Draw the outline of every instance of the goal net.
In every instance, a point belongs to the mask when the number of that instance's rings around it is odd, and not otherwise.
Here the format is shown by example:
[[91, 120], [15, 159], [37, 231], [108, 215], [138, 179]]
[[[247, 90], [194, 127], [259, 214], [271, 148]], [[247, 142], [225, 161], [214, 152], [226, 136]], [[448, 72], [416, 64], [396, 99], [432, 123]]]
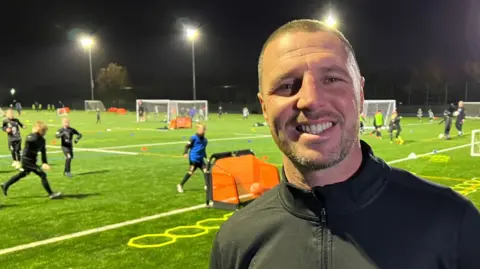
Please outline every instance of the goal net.
[[473, 130], [471, 136], [472, 134], [471, 141], [471, 156], [477, 157], [480, 156], [480, 130]]
[[480, 118], [480, 102], [464, 102], [464, 107], [467, 118]]
[[[136, 112], [137, 122], [144, 121], [149, 121], [168, 122], [169, 120], [170, 101], [167, 99], [159, 99], [155, 100], [149, 99], [136, 99]], [[143, 105], [143, 116], [140, 112]], [[140, 118], [143, 117], [143, 119]]]
[[179, 116], [184, 117], [190, 117], [194, 121], [199, 121], [208, 120], [208, 101], [204, 100], [188, 101], [190, 100], [170, 100], [170, 115], [169, 119], [175, 118]]
[[97, 109], [101, 111], [106, 111], [106, 109], [102, 101], [96, 100], [85, 100], [85, 111], [97, 111]]
[[[375, 113], [380, 110], [384, 116], [384, 125], [388, 124], [388, 122], [392, 114], [396, 109], [396, 100], [365, 100], [363, 106], [363, 112], [365, 116], [366, 123], [371, 126], [373, 124], [373, 120]], [[367, 128], [369, 127], [368, 125]]]

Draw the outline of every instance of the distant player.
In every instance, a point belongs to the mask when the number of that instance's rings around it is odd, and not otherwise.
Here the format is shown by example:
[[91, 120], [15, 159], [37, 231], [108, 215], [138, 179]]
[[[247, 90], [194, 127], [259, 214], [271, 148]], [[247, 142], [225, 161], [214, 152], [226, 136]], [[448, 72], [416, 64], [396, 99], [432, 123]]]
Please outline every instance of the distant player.
[[223, 107], [220, 105], [218, 108], [218, 117], [221, 118], [223, 113]]
[[389, 129], [390, 139], [390, 143], [393, 143], [393, 132], [396, 131], [395, 142], [400, 143], [398, 144], [403, 144], [403, 140], [400, 135], [402, 130], [400, 123], [400, 122], [402, 118], [403, 117], [399, 116], [397, 111], [394, 111], [392, 114], [391, 119], [389, 123]]
[[456, 121], [455, 125], [459, 136], [462, 136], [463, 134], [462, 127], [463, 129], [464, 120], [466, 115], [463, 101], [459, 101], [458, 104], [458, 109], [457, 111], [458, 115], [456, 115]]
[[362, 113], [359, 115], [360, 127], [360, 132], [362, 135], [364, 131], [365, 119], [365, 115], [366, 114]]
[[16, 102], [15, 106], [18, 114], [20, 117], [22, 110], [22, 106], [20, 102]]
[[[64, 175], [70, 178], [72, 177], [71, 170], [71, 162], [74, 156], [73, 151], [73, 141], [76, 145], [82, 137], [82, 134], [75, 129], [70, 126], [70, 120], [67, 118], [63, 118], [62, 123], [63, 127], [56, 132], [56, 137], [61, 139], [62, 150], [66, 158], [64, 170]], [[74, 136], [78, 136], [75, 139]]]
[[24, 126], [18, 119], [14, 118], [14, 113], [12, 109], [8, 109], [6, 113], [7, 118], [3, 122], [2, 129], [7, 132], [8, 142], [8, 146], [12, 156], [13, 161], [12, 166], [18, 170], [21, 166], [21, 162], [20, 164], [21, 158], [21, 148], [22, 136], [21, 138], [20, 128], [25, 128]]
[[145, 108], [142, 101], [138, 101], [138, 106], [139, 104], [138, 110], [138, 114], [140, 122], [145, 122]]
[[197, 168], [201, 169], [204, 175], [205, 183], [205, 190], [207, 187], [207, 180], [205, 176], [206, 170], [205, 158], [207, 158], [206, 149], [208, 142], [207, 138], [205, 136], [206, 126], [202, 124], [197, 124], [197, 130], [196, 134], [192, 136], [186, 146], [185, 145], [184, 157], [189, 159], [189, 169], [188, 171], [179, 185], [177, 185], [177, 190], [180, 194], [184, 192], [183, 186], [186, 183], [196, 170]]
[[[22, 157], [22, 167], [20, 172], [1, 185], [2, 190], [5, 196], [7, 196], [8, 189], [14, 184], [31, 173], [32, 172], [41, 178], [42, 185], [47, 192], [50, 198], [53, 199], [60, 197], [62, 193], [53, 192], [47, 179], [47, 174], [43, 171], [51, 169], [47, 162], [46, 147], [46, 142], [44, 136], [46, 135], [48, 128], [46, 124], [38, 120], [34, 125], [33, 132], [27, 136], [25, 146]], [[40, 167], [36, 164], [37, 160], [37, 156], [40, 151], [41, 153], [42, 166]]]
[[443, 120], [438, 124], [445, 123], [445, 126], [444, 133], [443, 137], [447, 140], [451, 139], [450, 134], [450, 133], [452, 122], [453, 113], [455, 112], [455, 108], [453, 104], [454, 103], [450, 104], [449, 108], [444, 111], [444, 116]]
[[205, 112], [204, 114], [205, 108], [199, 108], [198, 112], [199, 116], [199, 120], [201, 121], [205, 120]]
[[434, 114], [432, 110], [430, 108], [428, 111], [429, 119], [429, 121], [432, 122], [434, 121]]
[[154, 108], [155, 114], [155, 119], [158, 120], [159, 114], [159, 106], [156, 105]]
[[417, 118], [418, 118], [420, 122], [422, 121], [423, 113], [422, 109], [420, 107], [417, 112]]
[[373, 123], [374, 129], [370, 135], [376, 134], [376, 138], [378, 139], [382, 138], [381, 133], [381, 129], [384, 125], [384, 117], [382, 113], [382, 110], [378, 110], [375, 114], [374, 117], [374, 121]]
[[101, 122], [101, 113], [99, 108], [97, 108], [96, 111], [96, 124], [100, 124]]
[[245, 106], [242, 111], [243, 119], [243, 120], [247, 120], [249, 115], [249, 111], [247, 107]]
[[195, 106], [194, 106], [190, 109], [189, 113], [189, 117], [193, 120], [195, 117], [197, 112]]

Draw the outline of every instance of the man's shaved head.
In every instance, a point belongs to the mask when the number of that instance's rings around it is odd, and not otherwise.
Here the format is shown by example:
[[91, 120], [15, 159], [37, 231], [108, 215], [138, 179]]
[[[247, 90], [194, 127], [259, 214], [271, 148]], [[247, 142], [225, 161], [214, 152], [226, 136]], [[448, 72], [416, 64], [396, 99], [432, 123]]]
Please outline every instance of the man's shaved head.
[[271, 34], [265, 42], [261, 51], [258, 64], [258, 68], [259, 88], [261, 89], [262, 82], [262, 78], [263, 60], [264, 53], [268, 45], [274, 40], [279, 37], [289, 33], [302, 32], [312, 33], [317, 32], [328, 32], [333, 34], [339, 38], [345, 45], [347, 49], [352, 55], [356, 65], [358, 72], [359, 72], [358, 64], [356, 62], [354, 50], [352, 46], [346, 37], [339, 31], [331, 27], [320, 21], [316, 20], [303, 19], [291, 21], [287, 23], [280, 27]]

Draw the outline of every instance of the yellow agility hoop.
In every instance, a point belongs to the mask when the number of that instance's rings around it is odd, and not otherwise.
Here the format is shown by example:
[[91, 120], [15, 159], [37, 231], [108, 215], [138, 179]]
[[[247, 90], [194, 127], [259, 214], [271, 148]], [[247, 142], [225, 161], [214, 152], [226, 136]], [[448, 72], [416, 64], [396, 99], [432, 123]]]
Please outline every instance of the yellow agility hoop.
[[[220, 225], [208, 225], [209, 222], [216, 222], [225, 221], [232, 216], [234, 212], [226, 214], [221, 218], [211, 218], [197, 221], [195, 225], [187, 226], [179, 226], [168, 229], [163, 233], [159, 234], [147, 234], [135, 237], [130, 239], [127, 246], [138, 248], [158, 248], [173, 244], [177, 242], [177, 239], [187, 239], [199, 237], [208, 234], [212, 230], [220, 229]], [[156, 244], [149, 244], [135, 243], [141, 239], [152, 238], [158, 238], [161, 237], [169, 239], [169, 240], [165, 242]], [[197, 230], [198, 232], [187, 234], [175, 234], [181, 230]]]

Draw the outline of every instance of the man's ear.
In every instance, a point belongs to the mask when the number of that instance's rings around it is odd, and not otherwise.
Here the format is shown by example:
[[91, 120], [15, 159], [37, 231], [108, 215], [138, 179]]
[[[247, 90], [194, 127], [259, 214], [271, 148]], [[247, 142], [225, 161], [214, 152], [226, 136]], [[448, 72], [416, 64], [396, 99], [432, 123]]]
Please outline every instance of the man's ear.
[[359, 102], [360, 106], [359, 109], [359, 113], [361, 113], [363, 112], [364, 96], [364, 91], [365, 79], [362, 75], [361, 80], [361, 85], [360, 85], [361, 87], [359, 95]]
[[267, 123], [268, 121], [268, 116], [266, 112], [265, 104], [261, 92], [260, 92], [256, 94], [258, 95], [257, 96], [259, 100], [262, 110], [262, 113], [264, 118]]

